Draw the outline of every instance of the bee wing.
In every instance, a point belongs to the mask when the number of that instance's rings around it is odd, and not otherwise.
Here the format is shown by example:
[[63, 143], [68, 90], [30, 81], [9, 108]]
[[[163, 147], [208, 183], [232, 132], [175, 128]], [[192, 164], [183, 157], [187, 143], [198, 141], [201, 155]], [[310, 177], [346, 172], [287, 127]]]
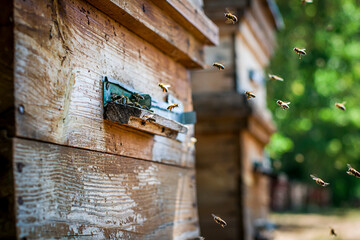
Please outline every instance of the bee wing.
[[284, 102], [284, 104], [288, 105], [292, 102]]
[[324, 186], [330, 185], [330, 183], [328, 183], [324, 182]]
[[348, 169], [349, 168], [352, 168], [350, 164], [347, 164]]
[[225, 22], [227, 24], [233, 24], [233, 20], [229, 19], [226, 19]]
[[276, 80], [283, 81], [284, 79], [280, 77], [276, 76], [275, 75]]
[[345, 105], [346, 103], [346, 101], [342, 102], [341, 104]]
[[213, 214], [211, 214], [213, 218], [216, 218], [217, 216]]
[[315, 176], [311, 174], [310, 173], [310, 177], [314, 180], [315, 180], [319, 179]]

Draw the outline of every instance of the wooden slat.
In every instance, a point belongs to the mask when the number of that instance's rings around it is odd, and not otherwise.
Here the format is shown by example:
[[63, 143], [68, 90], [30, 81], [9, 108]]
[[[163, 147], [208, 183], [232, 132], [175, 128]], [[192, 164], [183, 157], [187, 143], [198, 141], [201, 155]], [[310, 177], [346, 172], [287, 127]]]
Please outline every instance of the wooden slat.
[[204, 43], [211, 45], [218, 45], [219, 41], [219, 30], [217, 26], [205, 15], [202, 9], [196, 7], [187, 0], [152, 0], [153, 2], [167, 13], [177, 22]]
[[22, 172], [15, 171], [17, 226], [20, 238], [24, 237], [28, 239], [49, 238], [65, 238], [82, 237], [88, 239], [184, 239], [197, 237], [198, 233], [194, 170], [176, 167], [107, 154], [15, 138], [14, 143], [14, 166], [22, 164]]
[[166, 13], [149, 1], [139, 0], [134, 0], [130, 1], [124, 0], [88, 0], [91, 4], [135, 33], [164, 52], [168, 55], [188, 68], [202, 68], [204, 64], [203, 45], [190, 33], [185, 30], [184, 27], [177, 23]]
[[[16, 112], [16, 136], [70, 146], [149, 160], [163, 161], [169, 164], [181, 165], [185, 163], [193, 167], [193, 161], [182, 161], [188, 154], [184, 149], [185, 143], [173, 141], [169, 144], [163, 141], [159, 141], [150, 134], [134, 130], [103, 119], [102, 85], [101, 80], [104, 75], [110, 76], [141, 92], [150, 94], [154, 99], [164, 100], [166, 95], [158, 88], [158, 83], [171, 84], [170, 93], [182, 102], [185, 111], [192, 111], [192, 106], [190, 82], [186, 68], [169, 57], [153, 46], [85, 2], [65, 0], [60, 2], [47, 0], [34, 2], [17, 0], [15, 4], [15, 65], [15, 107], [24, 106], [24, 113]], [[171, 158], [164, 158], [167, 152]]]

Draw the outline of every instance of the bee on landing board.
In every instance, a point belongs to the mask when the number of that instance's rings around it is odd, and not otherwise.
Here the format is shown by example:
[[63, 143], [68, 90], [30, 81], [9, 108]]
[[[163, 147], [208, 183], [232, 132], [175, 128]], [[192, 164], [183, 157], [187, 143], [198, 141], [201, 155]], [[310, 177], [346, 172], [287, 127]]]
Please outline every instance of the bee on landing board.
[[136, 99], [137, 103], [139, 100], [144, 100], [145, 98], [143, 96], [138, 93], [133, 92], [135, 93], [132, 94], [132, 97]]
[[284, 102], [280, 100], [279, 101], [278, 99], [276, 103], [284, 110], [289, 108], [289, 106], [290, 102]]
[[134, 105], [133, 101], [132, 103], [131, 100], [126, 96], [124, 96], [125, 100], [125, 104], [128, 105]]
[[247, 99], [255, 98], [256, 97], [254, 93], [247, 91], [245, 93], [247, 97]]
[[272, 80], [283, 81], [284, 79], [278, 76], [270, 74], [268, 74], [269, 79]]
[[316, 181], [316, 183], [324, 187], [330, 184], [323, 181], [323, 180], [311, 174], [310, 173], [310, 177], [315, 181]]
[[307, 49], [300, 49], [295, 47], [293, 50], [299, 55], [299, 59], [301, 59], [301, 55], [306, 55], [306, 54], [305, 50]]
[[220, 70], [224, 70], [225, 68], [223, 64], [216, 62], [212, 64], [214, 65], [213, 66], [218, 68]]
[[168, 92], [168, 88], [170, 88], [170, 85], [162, 84], [164, 83], [159, 83], [158, 85], [163, 91], [164, 92]]
[[334, 228], [330, 227], [330, 235], [336, 237], [337, 235]]
[[313, 3], [313, 0], [301, 0], [301, 2], [303, 5], [307, 3]]
[[344, 111], [346, 110], [345, 104], [347, 103], [345, 102], [341, 102], [343, 103], [335, 103], [335, 106], [340, 109]]
[[142, 108], [142, 105], [137, 102], [134, 102], [134, 105], [139, 108]]
[[238, 20], [237, 16], [236, 16], [229, 11], [227, 9], [226, 12], [224, 14], [226, 19], [225, 23], [230, 24], [234, 24], [238, 22]]
[[220, 225], [224, 228], [226, 225], [227, 227], [227, 224], [224, 220], [217, 216], [213, 214], [211, 214], [214, 219], [214, 221]]
[[167, 110], [171, 111], [173, 109], [177, 107], [179, 107], [179, 105], [177, 104], [172, 104], [168, 106], [167, 109]]
[[145, 115], [143, 116], [146, 120], [147, 121], [151, 123], [157, 122], [156, 121], [156, 119], [155, 119], [153, 114], [149, 115]]
[[359, 172], [353, 168], [352, 168], [350, 164], [347, 164], [348, 169], [347, 174], [354, 176], [358, 178], [360, 178], [360, 172]]

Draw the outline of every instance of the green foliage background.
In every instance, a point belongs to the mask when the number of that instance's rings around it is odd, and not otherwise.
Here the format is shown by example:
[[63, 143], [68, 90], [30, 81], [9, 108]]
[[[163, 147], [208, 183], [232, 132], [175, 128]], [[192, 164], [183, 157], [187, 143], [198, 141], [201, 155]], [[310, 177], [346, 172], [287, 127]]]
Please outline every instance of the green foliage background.
[[[277, 40], [278, 45], [268, 71], [284, 78], [284, 82], [268, 81], [268, 107], [272, 110], [278, 129], [278, 133], [274, 134], [268, 149], [276, 171], [286, 172], [290, 178], [312, 183], [308, 174], [312, 173], [329, 182], [333, 195], [333, 201], [335, 205], [349, 204], [355, 199], [360, 198], [360, 180], [346, 174], [346, 164], [350, 163], [354, 168], [360, 170], [360, 0], [315, 0], [312, 4], [302, 5], [299, 0], [276, 0], [285, 23], [285, 28], [278, 33]], [[275, 104], [276, 99], [291, 102], [290, 109], [284, 111]], [[300, 60], [294, 51], [293, 47], [306, 48], [307, 55]], [[346, 101], [347, 111], [344, 112], [334, 107], [335, 102]]]

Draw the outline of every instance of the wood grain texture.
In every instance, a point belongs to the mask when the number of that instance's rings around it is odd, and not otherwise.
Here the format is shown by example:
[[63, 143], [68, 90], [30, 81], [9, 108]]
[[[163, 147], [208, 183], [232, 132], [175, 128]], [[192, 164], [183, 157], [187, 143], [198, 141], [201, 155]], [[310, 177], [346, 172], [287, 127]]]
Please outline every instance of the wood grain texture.
[[124, 0], [89, 0], [90, 3], [112, 18], [119, 22], [142, 38], [149, 42], [160, 49], [168, 55], [188, 68], [203, 68], [203, 58], [202, 43], [190, 33], [181, 25], [176, 22], [169, 16], [167, 12], [163, 11], [151, 2], [142, 0], [134, 0], [130, 1]]
[[14, 143], [14, 166], [22, 164], [22, 172], [15, 171], [17, 226], [19, 238], [25, 237], [29, 239], [40, 238], [56, 238], [113, 239], [185, 239], [197, 237], [198, 233], [194, 170], [118, 156], [56, 145], [25, 140], [15, 138]]
[[[157, 85], [160, 81], [166, 84], [171, 84], [170, 93], [181, 101], [185, 111], [192, 111], [191, 89], [189, 77], [186, 68], [147, 42], [84, 1], [57, 0], [25, 1], [15, 0], [15, 74], [15, 107], [24, 106], [24, 114], [16, 113], [16, 136], [64, 145], [150, 160], [163, 159], [169, 164], [180, 165], [184, 163], [193, 165], [193, 161], [182, 161], [188, 154], [184, 149], [187, 143], [173, 142], [169, 143], [156, 139], [150, 134], [135, 130], [103, 119], [102, 85], [101, 80], [104, 74], [120, 81], [141, 92], [150, 94], [154, 99], [165, 100], [165, 95]], [[153, 155], [162, 151], [170, 153], [171, 158]]]
[[159, 7], [169, 14], [173, 19], [199, 39], [204, 43], [212, 45], [218, 45], [219, 41], [219, 30], [217, 26], [206, 16], [202, 9], [195, 6], [187, 0], [151, 0]]

